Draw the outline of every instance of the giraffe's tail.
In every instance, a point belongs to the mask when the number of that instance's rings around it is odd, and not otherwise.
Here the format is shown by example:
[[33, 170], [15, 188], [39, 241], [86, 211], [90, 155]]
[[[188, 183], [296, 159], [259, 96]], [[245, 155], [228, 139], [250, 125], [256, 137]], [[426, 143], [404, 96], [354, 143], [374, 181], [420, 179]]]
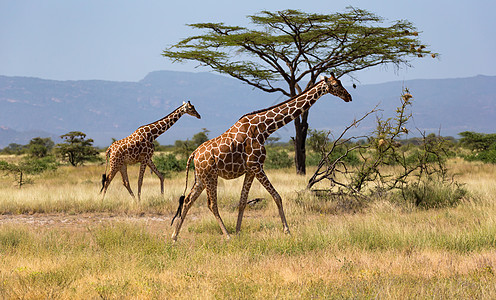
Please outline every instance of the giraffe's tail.
[[102, 174], [101, 184], [102, 182], [102, 187], [100, 191], [100, 193], [102, 192], [105, 186], [105, 185], [107, 178], [107, 174], [106, 176], [108, 166], [110, 150], [110, 146], [106, 151], [106, 165], [105, 172], [106, 173]]
[[104, 188], [107, 177], [106, 178], [106, 173], [105, 173], [103, 174], [102, 175], [102, 180], [101, 178], [102, 187], [100, 191], [101, 194]]
[[194, 151], [189, 157], [187, 161], [186, 168], [186, 177], [185, 188], [183, 192], [183, 196], [184, 196], [187, 190], [188, 179], [189, 169], [191, 162], [192, 161], [196, 151]]
[[172, 226], [176, 217], [181, 217], [182, 208], [184, 203], [185, 198], [185, 194], [187, 190], [188, 178], [189, 171], [189, 167], [194, 156], [195, 152], [195, 150], [190, 156], [187, 161], [186, 168], [186, 179], [185, 188], [183, 193], [179, 199], [179, 203], [178, 208], [171, 222], [171, 226]]
[[181, 213], [185, 197], [183, 194], [179, 199], [179, 205], [175, 215], [174, 216], [171, 222], [171, 226], [172, 226], [176, 217], [181, 217]]

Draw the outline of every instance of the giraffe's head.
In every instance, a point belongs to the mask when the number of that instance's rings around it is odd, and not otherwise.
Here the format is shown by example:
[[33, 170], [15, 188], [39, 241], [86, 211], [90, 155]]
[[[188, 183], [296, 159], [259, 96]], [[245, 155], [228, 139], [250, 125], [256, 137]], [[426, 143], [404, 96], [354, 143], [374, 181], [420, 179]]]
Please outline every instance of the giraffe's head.
[[199, 119], [201, 119], [201, 118], [200, 114], [196, 111], [194, 106], [189, 101], [187, 102], [183, 102], [182, 109], [184, 112]]
[[322, 76], [321, 77], [322, 80], [326, 82], [328, 92], [333, 95], [338, 97], [342, 99], [346, 102], [348, 102], [352, 101], [352, 97], [351, 96], [348, 92], [342, 85], [340, 81], [333, 75], [335, 74], [331, 72], [331, 76], [329, 78]]

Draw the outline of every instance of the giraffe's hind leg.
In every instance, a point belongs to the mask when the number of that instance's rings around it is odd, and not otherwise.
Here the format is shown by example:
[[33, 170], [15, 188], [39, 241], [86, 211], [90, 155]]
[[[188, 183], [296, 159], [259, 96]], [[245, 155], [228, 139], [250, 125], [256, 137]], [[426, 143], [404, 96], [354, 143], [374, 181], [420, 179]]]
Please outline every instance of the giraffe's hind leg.
[[123, 165], [120, 170], [120, 171], [122, 178], [123, 184], [126, 188], [130, 194], [133, 198], [134, 200], [135, 196], [131, 189], [127, 172], [127, 166], [125, 165]]
[[204, 186], [198, 178], [196, 178], [195, 182], [190, 192], [186, 197], [184, 200], [184, 204], [179, 218], [176, 224], [176, 227], [172, 235], [172, 241], [176, 241], [181, 227], [185, 219], [187, 213], [190, 208], [203, 191], [205, 187]]
[[282, 203], [282, 199], [278, 193], [270, 182], [262, 168], [258, 173], [257, 171], [256, 175], [255, 175], [257, 179], [271, 195], [273, 198], [278, 208], [279, 214], [282, 222], [283, 228], [285, 233], [290, 233], [285, 216]]
[[207, 178], [206, 188], [207, 192], [208, 204], [210, 210], [211, 210], [215, 217], [221, 229], [227, 240], [229, 240], [230, 236], [221, 218], [218, 210], [217, 199], [217, 176], [206, 176]]
[[161, 194], [164, 194], [164, 178], [162, 174], [157, 168], [151, 159], [147, 162], [147, 164], [154, 173], [158, 176], [160, 180], [161, 190]]
[[143, 181], [143, 179], [146, 168], [147, 165], [145, 163], [141, 163], [139, 172], [138, 185], [138, 201], [140, 201], [141, 195], [141, 189]]
[[241, 225], [244, 212], [247, 202], [249, 191], [251, 187], [253, 181], [255, 177], [255, 175], [251, 173], [246, 173], [244, 180], [243, 187], [241, 193], [241, 195], [238, 209], [239, 209], [236, 228], [236, 233], [239, 233], [240, 229], [241, 229]]

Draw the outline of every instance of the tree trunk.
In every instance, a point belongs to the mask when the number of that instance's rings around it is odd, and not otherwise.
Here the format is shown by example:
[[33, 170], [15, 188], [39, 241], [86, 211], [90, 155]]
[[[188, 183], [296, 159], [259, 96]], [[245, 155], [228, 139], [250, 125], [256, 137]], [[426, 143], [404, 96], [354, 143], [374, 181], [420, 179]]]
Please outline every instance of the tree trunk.
[[306, 175], [306, 152], [305, 147], [308, 128], [308, 121], [307, 123], [308, 115], [308, 110], [294, 120], [295, 128], [295, 136], [294, 140], [295, 154], [295, 159], [296, 173], [299, 175]]

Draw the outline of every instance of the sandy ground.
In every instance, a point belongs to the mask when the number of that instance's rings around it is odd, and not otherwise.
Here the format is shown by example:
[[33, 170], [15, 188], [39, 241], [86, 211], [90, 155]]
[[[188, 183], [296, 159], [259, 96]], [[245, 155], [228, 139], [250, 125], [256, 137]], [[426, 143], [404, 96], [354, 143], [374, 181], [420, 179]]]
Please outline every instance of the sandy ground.
[[88, 227], [92, 227], [100, 224], [123, 223], [141, 224], [147, 227], [159, 230], [166, 230], [167, 232], [171, 230], [170, 221], [171, 223], [171, 216], [157, 215], [122, 215], [98, 213], [87, 213], [85, 214], [70, 215], [66, 214], [59, 214], [5, 215], [0, 215], [0, 225], [21, 225], [37, 227], [49, 229], [54, 228], [73, 230], [87, 230]]

